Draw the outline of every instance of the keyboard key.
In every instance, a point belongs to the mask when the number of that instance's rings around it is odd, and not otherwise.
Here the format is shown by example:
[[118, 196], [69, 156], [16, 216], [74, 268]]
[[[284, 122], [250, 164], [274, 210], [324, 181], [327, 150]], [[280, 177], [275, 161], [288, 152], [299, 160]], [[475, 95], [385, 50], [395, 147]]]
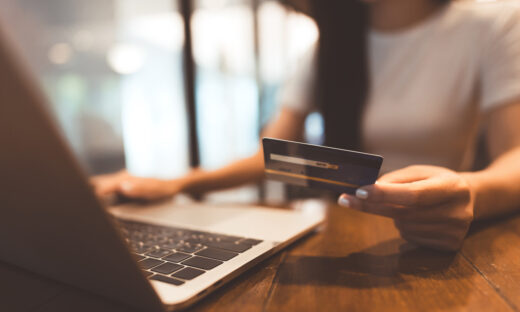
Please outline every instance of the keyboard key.
[[193, 257], [188, 259], [182, 262], [182, 264], [188, 265], [194, 267], [206, 270], [209, 270], [223, 263], [222, 261], [206, 258], [195, 256]]
[[157, 248], [159, 249], [154, 249], [146, 253], [145, 255], [150, 256], [148, 257], [160, 258], [164, 257], [172, 253], [170, 250], [163, 249]]
[[194, 245], [199, 245], [203, 244], [208, 240], [205, 238], [188, 238], [184, 240], [185, 244]]
[[244, 238], [240, 237], [226, 235], [218, 235], [219, 241], [226, 242], [236, 242]]
[[168, 275], [182, 268], [183, 268], [183, 266], [178, 264], [170, 263], [167, 262], [152, 269], [151, 271], [159, 273]]
[[[140, 260], [139, 265], [144, 269], [152, 270], [158, 274], [146, 273], [150, 278], [160, 279], [159, 274], [166, 274], [173, 276], [177, 273], [187, 279], [195, 277], [203, 273], [200, 269], [209, 270], [247, 250], [262, 241], [259, 240], [227, 235], [162, 226], [132, 221], [120, 221], [121, 231], [127, 242], [134, 252], [136, 260]], [[193, 266], [185, 269], [182, 264]], [[179, 283], [173, 279], [173, 284]]]
[[155, 280], [171, 284], [178, 286], [184, 284], [184, 281], [179, 280], [172, 278], [160, 275], [155, 275], [151, 277], [150, 280]]
[[162, 244], [167, 243], [169, 239], [167, 237], [161, 236], [153, 236], [148, 240], [159, 246]]
[[241, 253], [251, 248], [252, 246], [248, 244], [237, 243], [227, 242], [208, 242], [207, 245], [211, 247], [214, 247], [231, 251]]
[[141, 242], [139, 243], [131, 243], [130, 246], [132, 250], [136, 253], [137, 253], [141, 254], [146, 252], [150, 250], [152, 248], [148, 245], [146, 245]]
[[226, 250], [210, 247], [196, 253], [196, 255], [203, 256], [209, 258], [225, 261], [229, 260], [233, 258], [239, 254], [237, 253], [231, 252]]
[[167, 249], [171, 250], [179, 248], [184, 245], [180, 242], [171, 241], [162, 244], [159, 246], [163, 249]]
[[143, 271], [144, 276], [147, 277], [151, 277], [149, 276], [153, 275], [153, 273], [148, 271]]
[[176, 250], [185, 252], [189, 253], [193, 253], [198, 251], [202, 249], [204, 247], [201, 245], [195, 245], [188, 243], [187, 243], [182, 246], [178, 248], [176, 248]]
[[245, 240], [241, 240], [239, 243], [252, 245], [256, 245], [262, 242], [262, 240], [250, 239], [243, 239]]
[[138, 264], [144, 269], [150, 269], [164, 263], [164, 261], [159, 260], [150, 258], [146, 258], [146, 259], [139, 261]]
[[134, 242], [138, 242], [143, 240], [145, 237], [145, 235], [143, 233], [139, 232], [133, 232], [129, 234], [129, 239]]
[[132, 255], [135, 260], [136, 261], [140, 261], [146, 258], [147, 257], [141, 256], [143, 255], [134, 254]]
[[168, 255], [162, 259], [167, 261], [178, 263], [187, 259], [191, 257], [191, 255], [184, 253], [179, 252]]
[[186, 280], [190, 280], [194, 278], [199, 276], [205, 272], [205, 271], [193, 268], [187, 267], [173, 274], [172, 275], [172, 276]]

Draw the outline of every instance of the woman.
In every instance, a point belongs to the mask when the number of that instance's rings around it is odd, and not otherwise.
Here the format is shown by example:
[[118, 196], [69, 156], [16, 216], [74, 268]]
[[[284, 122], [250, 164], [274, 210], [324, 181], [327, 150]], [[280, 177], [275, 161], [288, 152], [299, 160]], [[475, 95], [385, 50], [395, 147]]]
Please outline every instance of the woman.
[[[313, 1], [313, 12], [320, 29], [320, 43], [318, 48], [316, 69], [300, 75], [286, 89], [282, 98], [283, 107], [278, 117], [265, 129], [264, 136], [295, 140], [299, 138], [307, 112], [320, 108], [325, 119], [326, 145], [364, 150], [385, 156], [384, 174], [375, 185], [359, 188], [355, 196], [342, 194], [337, 202], [346, 207], [393, 218], [403, 238], [417, 244], [439, 249], [454, 250], [459, 249], [472, 220], [494, 217], [520, 209], [520, 85], [520, 30], [518, 9], [510, 4], [494, 3], [450, 2], [435, 0], [375, 0], [362, 2], [339, 0], [317, 1]], [[263, 179], [263, 159], [260, 151], [255, 155], [214, 171], [197, 170], [182, 178], [170, 181], [132, 177], [125, 172], [93, 179], [97, 192], [101, 195], [117, 192], [129, 197], [152, 199], [174, 195], [180, 192], [201, 193]], [[484, 170], [469, 172], [478, 130], [481, 125], [485, 126], [491, 164]], [[320, 107], [313, 107], [309, 89], [313, 89]]]

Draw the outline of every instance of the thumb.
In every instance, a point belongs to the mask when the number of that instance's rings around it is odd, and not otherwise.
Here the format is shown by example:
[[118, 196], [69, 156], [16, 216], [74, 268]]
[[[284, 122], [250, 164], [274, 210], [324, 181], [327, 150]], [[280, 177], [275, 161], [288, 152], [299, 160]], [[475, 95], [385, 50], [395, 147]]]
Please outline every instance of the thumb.
[[427, 179], [431, 176], [430, 172], [420, 168], [411, 166], [413, 167], [408, 167], [390, 172], [385, 174], [378, 179], [378, 182], [391, 183], [408, 183], [415, 182]]

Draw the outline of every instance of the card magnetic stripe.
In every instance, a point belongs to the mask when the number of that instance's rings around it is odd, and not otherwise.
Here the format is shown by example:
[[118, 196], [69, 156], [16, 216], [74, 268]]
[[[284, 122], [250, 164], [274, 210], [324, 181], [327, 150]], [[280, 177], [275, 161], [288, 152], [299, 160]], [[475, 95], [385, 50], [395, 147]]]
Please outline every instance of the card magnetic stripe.
[[349, 183], [336, 181], [322, 178], [307, 176], [307, 175], [291, 173], [277, 170], [269, 169], [265, 169], [265, 172], [270, 174], [281, 175], [289, 177], [307, 180], [310, 180], [319, 182], [332, 184], [349, 187], [353, 188], [357, 188], [361, 186], [359, 185], [351, 184]]

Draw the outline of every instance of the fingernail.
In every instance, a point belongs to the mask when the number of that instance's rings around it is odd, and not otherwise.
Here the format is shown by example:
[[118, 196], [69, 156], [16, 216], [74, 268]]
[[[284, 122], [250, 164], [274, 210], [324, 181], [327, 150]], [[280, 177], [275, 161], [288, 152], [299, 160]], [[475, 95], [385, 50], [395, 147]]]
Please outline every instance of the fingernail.
[[132, 183], [127, 181], [123, 181], [125, 182], [121, 182], [120, 186], [123, 191], [130, 191], [133, 187]]
[[341, 196], [340, 198], [339, 196], [338, 203], [339, 205], [345, 207], [350, 207], [350, 201], [345, 197]]
[[369, 195], [368, 191], [367, 191], [363, 189], [357, 189], [356, 192], [356, 197], [362, 199], [367, 199]]

